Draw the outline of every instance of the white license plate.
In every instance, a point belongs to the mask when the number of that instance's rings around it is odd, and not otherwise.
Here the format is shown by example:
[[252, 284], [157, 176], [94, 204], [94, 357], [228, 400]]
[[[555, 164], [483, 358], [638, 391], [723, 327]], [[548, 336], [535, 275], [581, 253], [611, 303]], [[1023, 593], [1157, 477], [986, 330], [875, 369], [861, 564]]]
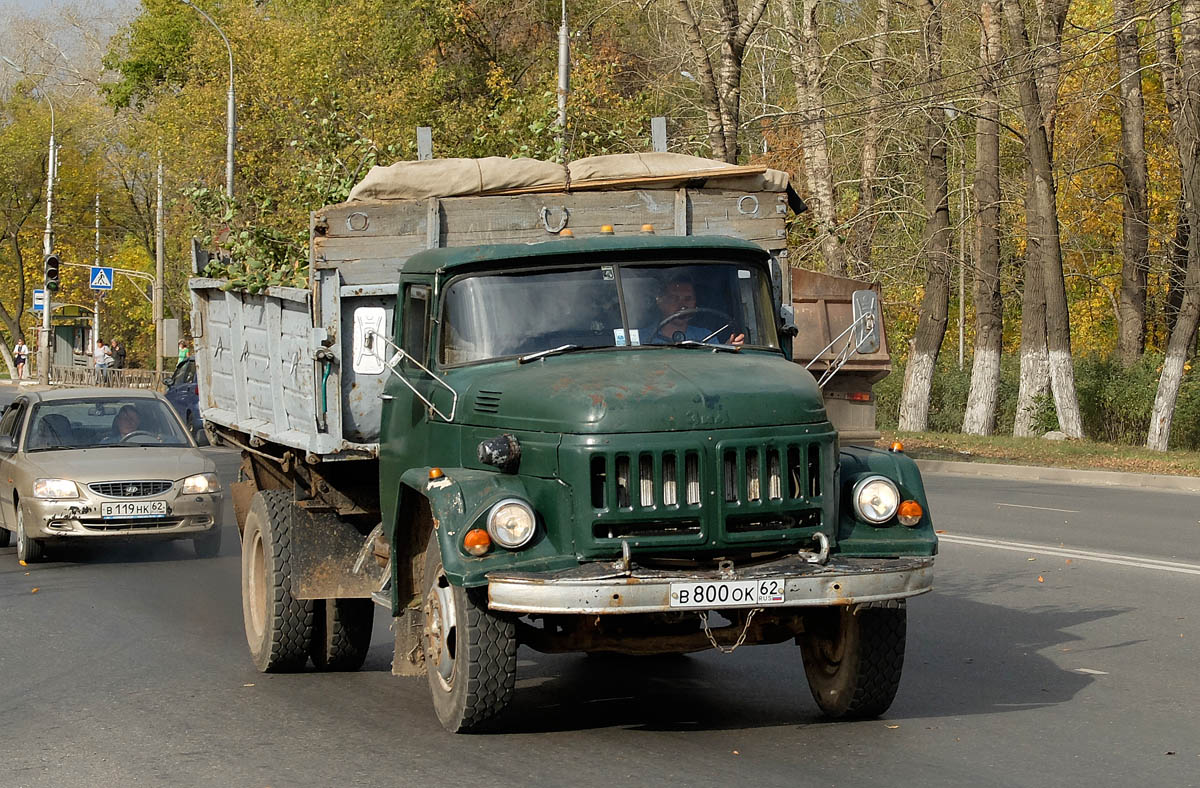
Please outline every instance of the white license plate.
[[670, 606], [684, 608], [755, 607], [759, 606], [780, 605], [785, 602], [785, 580], [777, 578], [755, 580], [672, 583], [670, 587]]
[[101, 519], [125, 519], [161, 517], [167, 515], [167, 502], [163, 500], [153, 500], [151, 501], [135, 501], [107, 502], [101, 503]]

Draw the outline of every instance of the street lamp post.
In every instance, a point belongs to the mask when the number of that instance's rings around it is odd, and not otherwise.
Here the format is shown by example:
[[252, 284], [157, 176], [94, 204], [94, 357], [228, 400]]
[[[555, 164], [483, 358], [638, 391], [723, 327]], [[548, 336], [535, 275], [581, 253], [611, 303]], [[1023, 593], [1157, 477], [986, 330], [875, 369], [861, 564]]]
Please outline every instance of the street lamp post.
[[236, 117], [234, 79], [234, 65], [232, 49], [229, 41], [225, 34], [209, 14], [188, 0], [179, 0], [194, 10], [213, 26], [221, 37], [227, 47], [229, 75], [228, 82], [227, 105], [226, 195], [232, 200], [234, 194], [234, 163], [236, 136]]
[[[51, 123], [47, 169], [46, 212], [43, 245], [44, 256], [49, 256], [53, 250], [53, 233], [52, 226], [53, 204], [53, 190], [57, 167], [57, 151], [55, 137], [55, 115], [53, 103], [45, 89], [38, 91], [39, 97], [45, 99], [50, 109]], [[38, 383], [48, 384], [50, 363], [49, 344], [51, 328], [51, 294], [48, 288], [43, 288], [42, 324], [38, 344]], [[10, 66], [23, 75], [27, 75], [26, 70], [7, 57], [0, 56]]]

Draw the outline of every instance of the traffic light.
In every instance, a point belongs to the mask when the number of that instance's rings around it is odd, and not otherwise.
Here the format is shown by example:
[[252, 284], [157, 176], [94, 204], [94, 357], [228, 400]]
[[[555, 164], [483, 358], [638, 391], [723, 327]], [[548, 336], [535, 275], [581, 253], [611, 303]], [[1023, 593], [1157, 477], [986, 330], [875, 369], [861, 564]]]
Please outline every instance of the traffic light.
[[50, 254], [45, 257], [44, 264], [44, 284], [46, 292], [57, 292], [60, 287], [60, 269], [61, 263], [57, 255]]

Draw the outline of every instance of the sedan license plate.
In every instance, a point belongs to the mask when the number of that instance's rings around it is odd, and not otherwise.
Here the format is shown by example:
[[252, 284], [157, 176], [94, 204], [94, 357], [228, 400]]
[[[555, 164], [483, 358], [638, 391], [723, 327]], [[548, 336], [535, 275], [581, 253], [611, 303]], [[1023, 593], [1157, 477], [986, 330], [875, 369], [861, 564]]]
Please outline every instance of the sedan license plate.
[[783, 604], [785, 600], [785, 580], [777, 578], [754, 580], [672, 583], [670, 587], [670, 606], [674, 608], [690, 608], [751, 607]]
[[128, 519], [161, 517], [167, 515], [167, 502], [163, 500], [154, 500], [150, 501], [129, 501], [101, 503], [101, 519]]

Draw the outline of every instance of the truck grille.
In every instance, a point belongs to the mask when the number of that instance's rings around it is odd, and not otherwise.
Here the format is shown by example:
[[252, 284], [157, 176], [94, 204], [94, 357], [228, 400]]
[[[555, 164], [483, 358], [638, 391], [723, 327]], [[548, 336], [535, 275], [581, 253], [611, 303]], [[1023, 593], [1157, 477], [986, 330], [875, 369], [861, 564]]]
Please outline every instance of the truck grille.
[[88, 487], [94, 492], [105, 497], [141, 497], [160, 494], [172, 488], [172, 482], [163, 480], [122, 481], [90, 483]]
[[[611, 451], [590, 457], [590, 495], [593, 512], [591, 535], [596, 540], [655, 537], [668, 543], [672, 536], [688, 543], [704, 542], [706, 531], [713, 539], [723, 532], [742, 541], [753, 540], [756, 534], [812, 530], [822, 526], [822, 441], [805, 436], [793, 439], [731, 440], [695, 449]], [[715, 487], [717, 496], [709, 496], [704, 491]]]

